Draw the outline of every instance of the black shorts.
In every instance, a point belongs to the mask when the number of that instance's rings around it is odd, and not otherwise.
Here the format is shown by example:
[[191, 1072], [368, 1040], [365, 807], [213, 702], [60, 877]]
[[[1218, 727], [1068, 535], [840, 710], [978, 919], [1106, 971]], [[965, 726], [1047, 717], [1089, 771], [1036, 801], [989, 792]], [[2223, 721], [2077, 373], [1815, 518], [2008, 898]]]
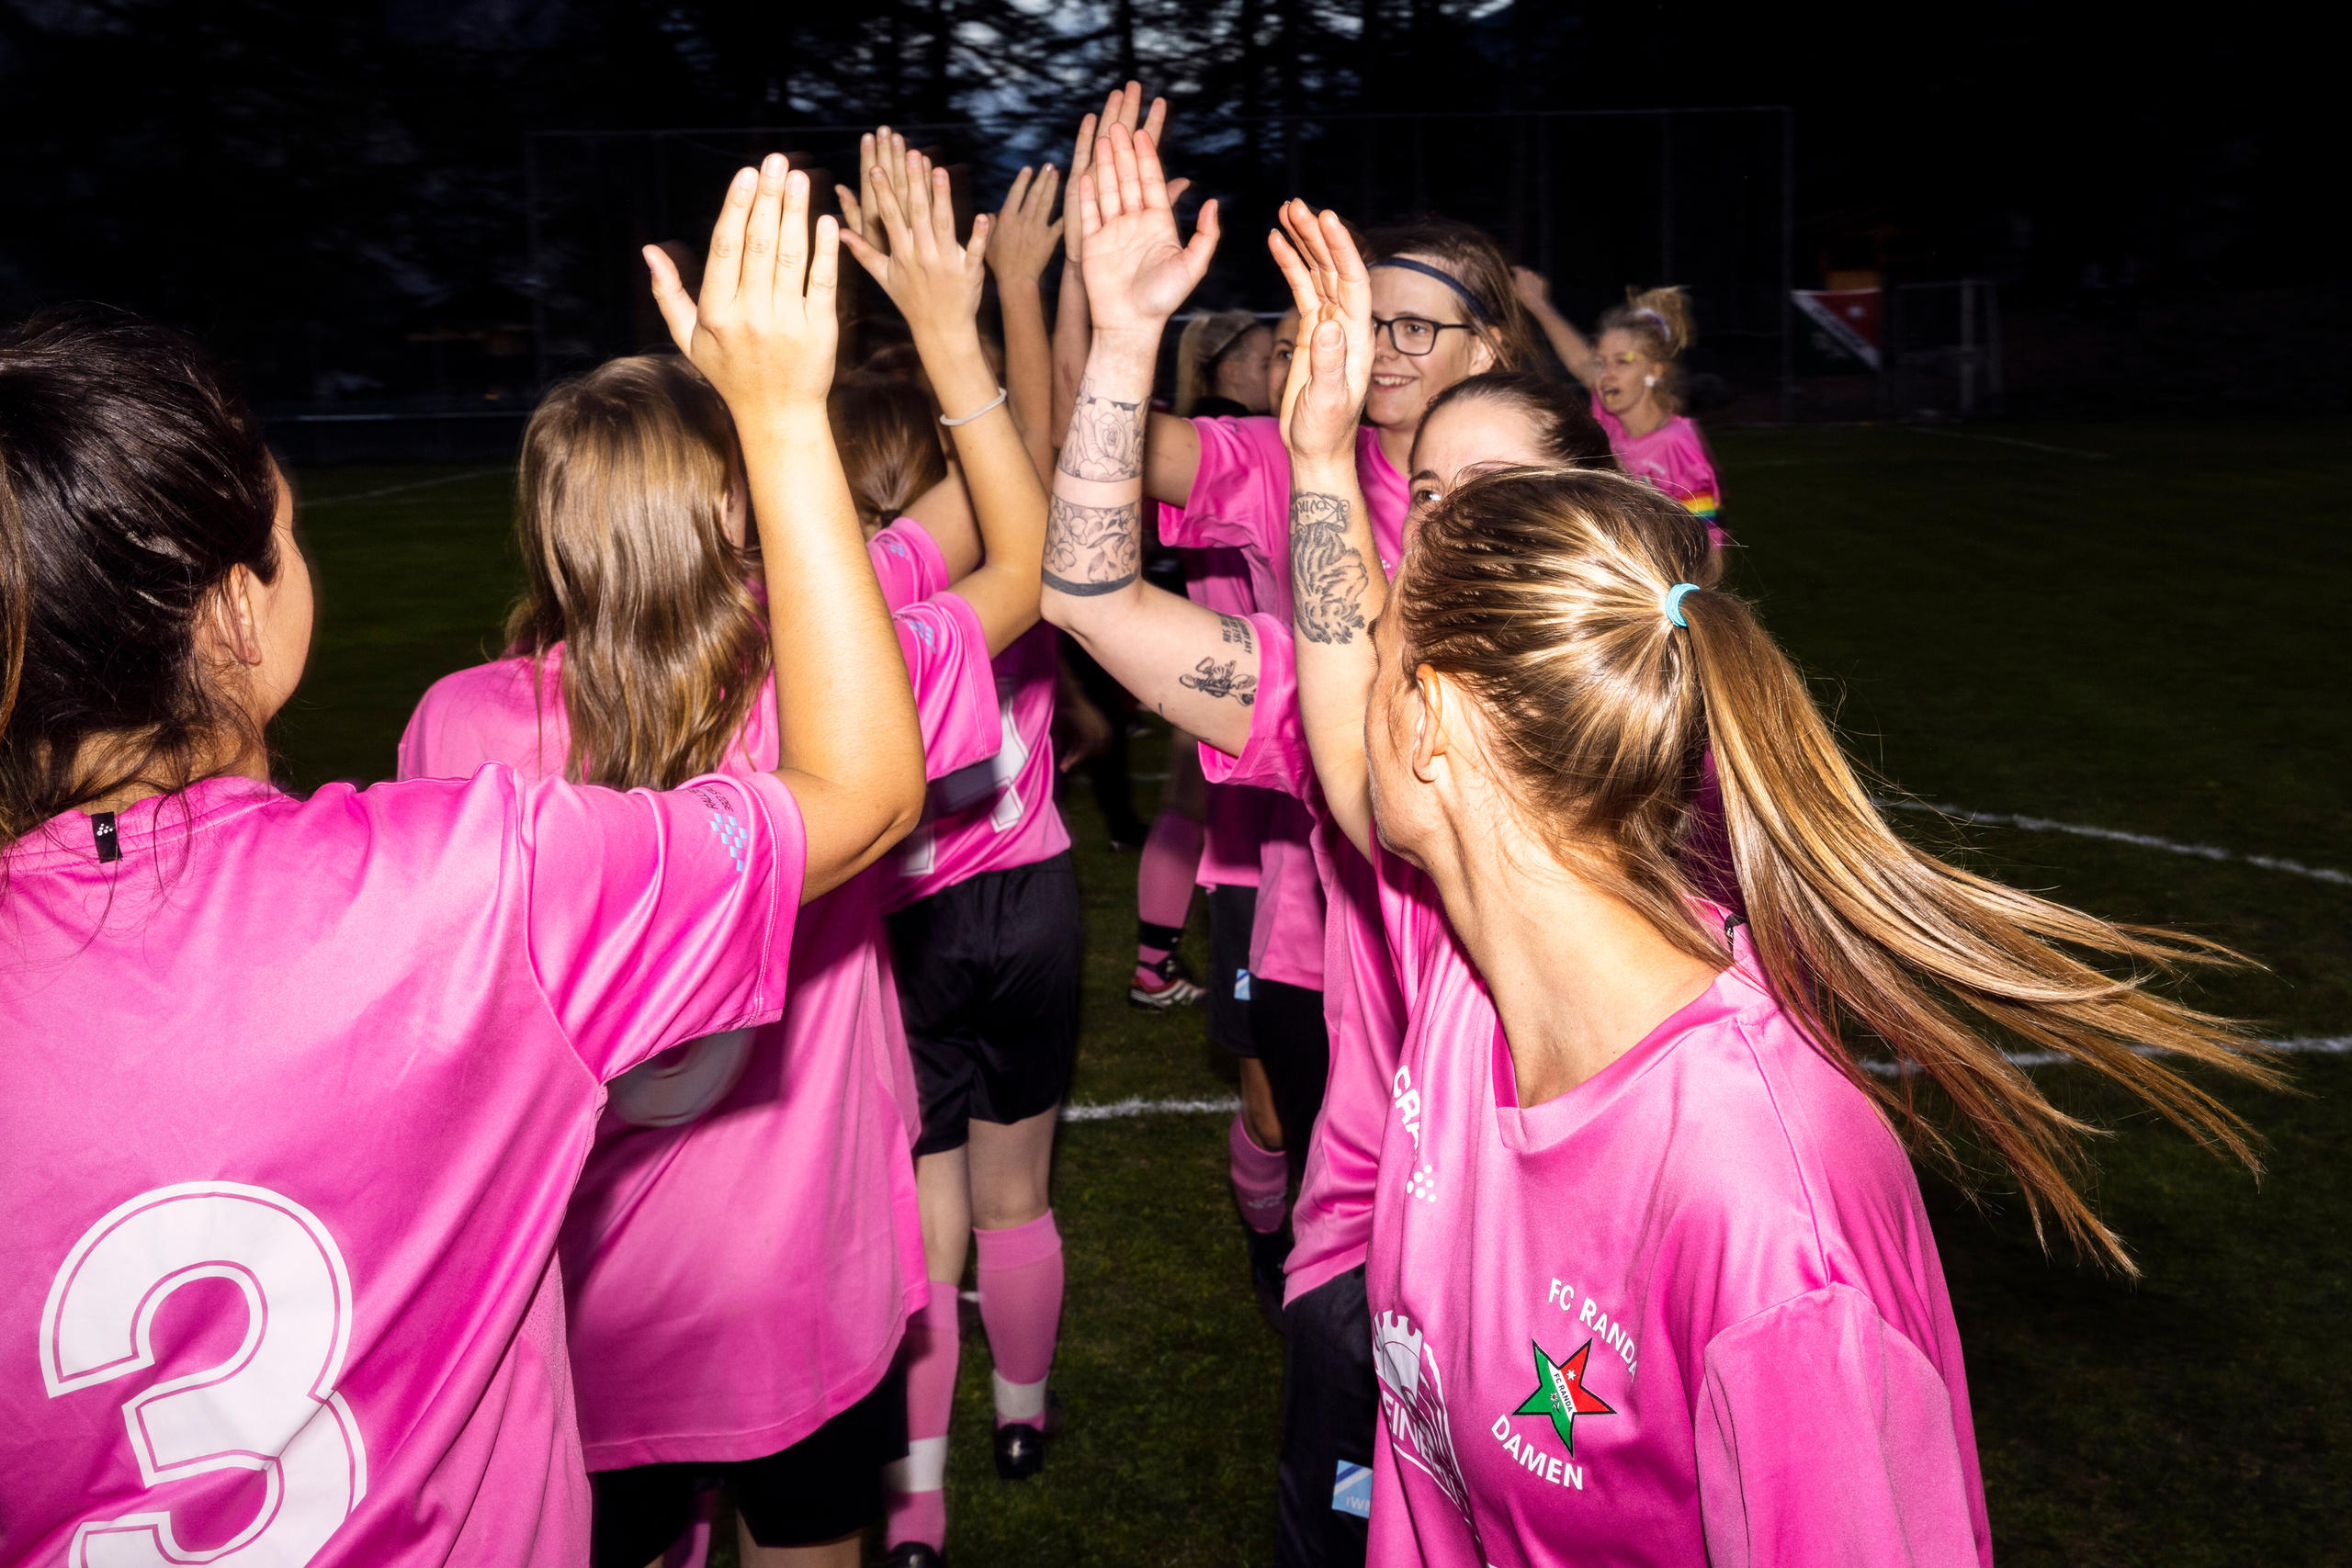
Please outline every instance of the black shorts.
[[1370, 1499], [1370, 1474], [1378, 1414], [1378, 1391], [1363, 1268], [1360, 1266], [1299, 1296], [1283, 1312], [1285, 1362], [1281, 1446], [1278, 1466], [1277, 1568], [1359, 1568], [1365, 1562]]
[[1284, 1140], [1284, 1151], [1294, 1179], [1303, 1179], [1306, 1158], [1327, 1086], [1331, 1059], [1321, 991], [1252, 976], [1250, 1004], [1251, 1033], [1267, 1078]]
[[643, 1568], [679, 1539], [692, 1520], [695, 1491], [707, 1480], [722, 1480], [755, 1543], [773, 1548], [815, 1545], [857, 1532], [883, 1519], [887, 1467], [909, 1452], [904, 1373], [895, 1368], [876, 1387], [802, 1440], [775, 1454], [743, 1461], [661, 1463], [593, 1472], [592, 1568]]
[[888, 917], [898, 985], [923, 1117], [917, 1156], [945, 1152], [966, 1145], [969, 1120], [1012, 1123], [1051, 1110], [1066, 1095], [1076, 1051], [1082, 918], [1070, 855], [1066, 852], [1035, 864], [980, 874], [922, 899]]
[[1253, 886], [1210, 886], [1206, 898], [1211, 971], [1209, 979], [1208, 1030], [1211, 1040], [1240, 1057], [1254, 1058], [1258, 1054], [1250, 1025], [1250, 978], [1248, 966], [1257, 891]]

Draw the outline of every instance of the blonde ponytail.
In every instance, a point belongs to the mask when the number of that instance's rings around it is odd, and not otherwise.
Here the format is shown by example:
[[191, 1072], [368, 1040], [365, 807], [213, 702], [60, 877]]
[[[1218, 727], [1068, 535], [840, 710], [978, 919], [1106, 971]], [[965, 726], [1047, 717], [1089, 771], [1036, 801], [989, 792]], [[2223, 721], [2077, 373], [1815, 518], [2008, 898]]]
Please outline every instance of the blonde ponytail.
[[1687, 290], [1679, 286], [1664, 286], [1643, 290], [1628, 288], [1626, 303], [1610, 307], [1600, 317], [1598, 332], [1623, 331], [1634, 335], [1645, 357], [1666, 367], [1656, 394], [1669, 412], [1679, 412], [1682, 407], [1680, 357], [1696, 344], [1695, 314]]
[[[1453, 675], [1482, 704], [1523, 805], [1577, 869], [1623, 897], [1685, 951], [1709, 939], [1688, 911], [1694, 795], [1702, 759], [1711, 752], [1718, 773], [1730, 859], [1760, 965], [1790, 1016], [1931, 1156], [1957, 1170], [1960, 1155], [1919, 1094], [1924, 1078], [2017, 1179], [2040, 1235], [2050, 1217], [2083, 1250], [2134, 1273], [2124, 1246], [2079, 1192], [2088, 1124], [2057, 1108], [1995, 1042], [2002, 1037], [2074, 1060], [2124, 1086], [2205, 1145], [2260, 1170], [2248, 1127], [2219, 1100], [2156, 1058], [2176, 1055], [2269, 1087], [2283, 1081], [2264, 1047], [2224, 1021], [2153, 993], [2147, 980], [2187, 965], [2244, 963], [2226, 948], [2193, 936], [2104, 920], [1934, 860], [1889, 829], [1796, 671], [1739, 598], [1707, 586], [1704, 525], [1644, 485], [1603, 473], [1518, 469], [1464, 483], [1425, 516], [1396, 591], [1408, 659]], [[1885, 1051], [1897, 1070], [1887, 1078], [1864, 1071], [1860, 1051]], [[1667, 616], [1668, 591], [1685, 581], [1702, 585], [1678, 596], [1680, 627]], [[2076, 953], [2132, 966], [2113, 976]]]

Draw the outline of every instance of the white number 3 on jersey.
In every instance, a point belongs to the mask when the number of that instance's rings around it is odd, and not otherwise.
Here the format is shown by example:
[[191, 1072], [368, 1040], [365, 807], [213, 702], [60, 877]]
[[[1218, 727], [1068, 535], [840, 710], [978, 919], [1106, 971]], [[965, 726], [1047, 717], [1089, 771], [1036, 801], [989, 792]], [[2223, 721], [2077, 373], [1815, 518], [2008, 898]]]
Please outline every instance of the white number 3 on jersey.
[[162, 1564], [232, 1563], [238, 1568], [295, 1568], [313, 1558], [366, 1493], [366, 1450], [351, 1410], [335, 1392], [351, 1333], [352, 1292], [342, 1255], [325, 1227], [303, 1207], [266, 1188], [204, 1181], [155, 1189], [120, 1205], [85, 1232], [54, 1277], [44, 1309], [40, 1346], [46, 1392], [56, 1399], [153, 1365], [153, 1325], [163, 1302], [180, 1286], [203, 1279], [230, 1280], [245, 1296], [243, 1343], [220, 1364], [156, 1383], [121, 1406], [132, 1452], [148, 1486], [216, 1472], [243, 1469], [263, 1474], [266, 1494], [254, 1519], [225, 1545], [193, 1551], [177, 1542], [167, 1506], [82, 1524], [68, 1552], [72, 1568], [153, 1568]]

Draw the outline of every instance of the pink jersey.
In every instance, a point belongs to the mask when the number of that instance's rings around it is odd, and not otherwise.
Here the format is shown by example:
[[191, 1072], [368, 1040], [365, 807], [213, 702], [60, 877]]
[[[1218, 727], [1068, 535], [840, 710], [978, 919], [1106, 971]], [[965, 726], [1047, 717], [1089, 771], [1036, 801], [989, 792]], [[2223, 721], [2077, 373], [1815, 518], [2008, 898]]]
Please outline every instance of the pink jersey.
[[1873, 1103], [1777, 1007], [1741, 929], [1728, 966], [1706, 991], [1590, 1080], [1544, 1104], [1521, 1109], [1497, 1011], [1423, 875], [1383, 852], [1382, 904], [1410, 1017], [1383, 1147], [1367, 1283], [1384, 1414], [1374, 1468], [1369, 1562], [1447, 1568], [1547, 1568], [1596, 1562], [1684, 1565], [1990, 1564], [1991, 1551], [1957, 1328], [1910, 1161]]
[[[1269, 801], [1264, 792], [1240, 785], [1212, 784], [1208, 787], [1203, 851], [1195, 878], [1201, 886], [1258, 886], [1261, 879], [1261, 843]], [[1226, 615], [1248, 617], [1255, 607], [1248, 558], [1237, 548], [1185, 550], [1186, 592], [1192, 601]], [[1180, 513], [1162, 505], [1162, 519]]]
[[[1268, 416], [1204, 418], [1193, 422], [1200, 442], [1200, 460], [1184, 509], [1162, 507], [1160, 537], [1170, 545], [1193, 547], [1227, 547], [1240, 550], [1248, 566], [1252, 609], [1272, 615], [1286, 627], [1292, 616], [1289, 572], [1290, 468], [1276, 421]], [[1269, 979], [1316, 989], [1325, 986], [1325, 891], [1311, 845], [1313, 818], [1295, 803], [1270, 806], [1261, 852], [1261, 874], [1251, 944], [1252, 974]], [[1403, 522], [1409, 505], [1409, 487], [1381, 452], [1376, 431], [1365, 426], [1358, 437], [1358, 469], [1384, 570], [1392, 577], [1400, 556]]]
[[1058, 675], [1058, 646], [1054, 627], [1040, 623], [997, 655], [992, 667], [999, 716], [998, 744], [990, 755], [936, 780], [929, 791], [923, 821], [884, 863], [893, 871], [885, 886], [885, 907], [892, 911], [982, 873], [1032, 864], [1062, 852], [1070, 841], [1054, 797], [1055, 770], [1051, 733]]
[[[774, 1026], [695, 1041], [616, 1081], [560, 1237], [580, 1422], [588, 1469], [758, 1458], [792, 1445], [869, 1391], [887, 1371], [907, 1316], [928, 1294], [909, 1139], [920, 1118], [879, 911], [885, 868], [875, 868], [808, 906], [791, 957], [791, 1003]], [[440, 680], [422, 701], [401, 748], [403, 776], [458, 776], [491, 760], [528, 773], [561, 771], [571, 737], [560, 702], [560, 645], [535, 687], [531, 660], [509, 658]], [[982, 626], [962, 599], [944, 592], [894, 615], [934, 773], [985, 760], [998, 744], [999, 716]], [[756, 697], [725, 767], [744, 773], [773, 769], [778, 755], [773, 679]], [[944, 577], [933, 554], [902, 586], [926, 588]]]
[[775, 777], [707, 777], [665, 793], [581, 788], [492, 766], [465, 781], [328, 785], [300, 801], [254, 780], [217, 779], [121, 810], [103, 859], [88, 816], [68, 811], [10, 849], [0, 873], [0, 1224], [11, 1266], [0, 1273], [0, 1323], [17, 1349], [0, 1363], [0, 1560], [12, 1563], [581, 1564], [589, 1553], [589, 1506], [567, 1365], [556, 1237], [611, 1079], [687, 1039], [773, 1021], [783, 1010], [806, 851], [797, 804]]
[[1285, 1265], [1285, 1301], [1294, 1301], [1364, 1262], [1368, 1249], [1379, 1154], [1404, 1033], [1403, 999], [1383, 931], [1374, 871], [1330, 817], [1315, 776], [1298, 710], [1292, 627], [1261, 614], [1250, 617], [1260, 654], [1260, 681], [1248, 742], [1235, 758], [1201, 746], [1203, 772], [1212, 781], [1238, 780], [1288, 794], [1312, 815], [1310, 846], [1327, 904], [1324, 970], [1333, 979], [1323, 990], [1330, 1057], [1323, 1105], [1310, 1143], [1300, 1192], [1292, 1211], [1295, 1243]]
[[901, 516], [874, 535], [867, 542], [867, 551], [882, 589], [886, 606], [893, 612], [945, 589], [950, 581], [944, 559], [930, 533], [915, 519]]
[[1604, 430], [1625, 474], [1640, 479], [1678, 502], [1707, 524], [1711, 538], [1719, 546], [1727, 540], [1718, 522], [1722, 494], [1713, 463], [1697, 423], [1686, 416], [1675, 415], [1647, 435], [1631, 436], [1622, 420], [1605, 409], [1597, 395], [1591, 399], [1592, 412]]

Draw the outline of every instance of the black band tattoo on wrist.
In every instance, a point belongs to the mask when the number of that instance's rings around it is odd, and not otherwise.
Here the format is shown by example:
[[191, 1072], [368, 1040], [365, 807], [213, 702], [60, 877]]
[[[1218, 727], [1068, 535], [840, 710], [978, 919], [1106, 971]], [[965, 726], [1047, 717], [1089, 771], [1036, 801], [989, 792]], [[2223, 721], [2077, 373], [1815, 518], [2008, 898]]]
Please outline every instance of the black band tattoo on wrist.
[[1254, 652], [1254, 641], [1251, 627], [1246, 619], [1220, 613], [1218, 616], [1222, 639], [1225, 643], [1240, 645], [1246, 651]]
[[1141, 477], [1146, 405], [1141, 401], [1122, 401], [1096, 395], [1090, 383], [1082, 383], [1077, 394], [1070, 426], [1057, 463], [1060, 471], [1077, 479], [1114, 482]]
[[1059, 592], [1082, 597], [1112, 592], [1136, 581], [1140, 568], [1140, 502], [1103, 507], [1082, 505], [1054, 495], [1048, 497], [1048, 516], [1043, 564], [1045, 583]]
[[1179, 683], [1213, 699], [1231, 697], [1246, 707], [1253, 705], [1258, 678], [1252, 675], [1234, 673], [1238, 660], [1219, 661], [1204, 657], [1196, 663], [1193, 672], [1178, 675]]
[[1371, 580], [1361, 553], [1348, 542], [1349, 503], [1340, 497], [1313, 492], [1294, 493], [1291, 505], [1291, 555], [1296, 630], [1309, 642], [1345, 645], [1365, 626], [1362, 605]]

